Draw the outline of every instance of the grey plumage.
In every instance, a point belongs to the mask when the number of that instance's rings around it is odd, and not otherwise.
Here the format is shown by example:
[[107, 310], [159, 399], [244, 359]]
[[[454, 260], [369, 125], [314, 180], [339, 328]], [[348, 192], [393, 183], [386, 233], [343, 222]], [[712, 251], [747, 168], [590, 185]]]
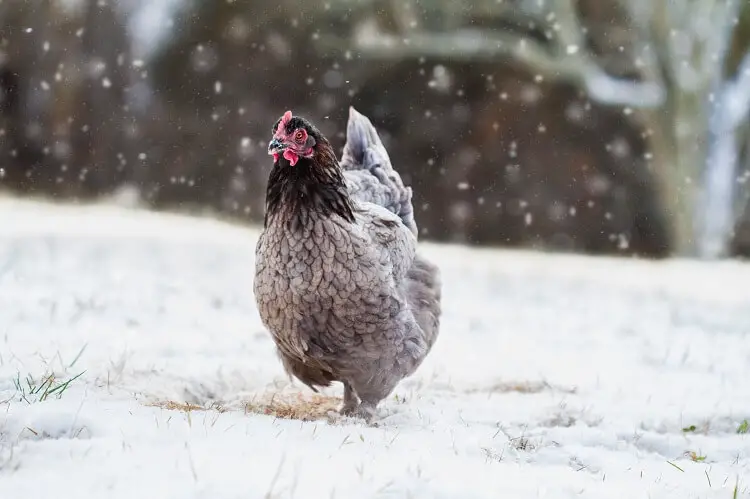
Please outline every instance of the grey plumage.
[[[371, 418], [378, 403], [390, 394], [400, 380], [414, 373], [429, 352], [438, 336], [441, 308], [441, 286], [438, 268], [416, 253], [417, 231], [411, 200], [411, 189], [404, 186], [371, 122], [351, 107], [345, 145], [340, 165], [326, 138], [310, 123], [287, 112], [274, 127], [274, 140], [268, 151], [276, 157], [268, 185], [265, 227], [256, 247], [255, 298], [262, 321], [272, 335], [286, 371], [313, 389], [339, 380], [345, 389], [342, 413]], [[303, 138], [299, 128], [308, 131]]]

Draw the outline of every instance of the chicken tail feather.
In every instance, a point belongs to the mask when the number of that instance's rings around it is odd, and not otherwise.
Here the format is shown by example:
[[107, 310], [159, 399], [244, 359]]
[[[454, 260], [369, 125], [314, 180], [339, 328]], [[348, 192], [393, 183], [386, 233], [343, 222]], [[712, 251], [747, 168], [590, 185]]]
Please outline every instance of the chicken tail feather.
[[417, 230], [412, 203], [412, 189], [404, 185], [399, 173], [394, 170], [389, 156], [375, 128], [367, 117], [357, 111], [354, 107], [350, 107], [347, 128], [347, 140], [344, 147], [340, 163], [349, 187], [350, 195], [359, 200], [374, 203], [386, 208], [400, 217], [403, 222], [416, 236]]

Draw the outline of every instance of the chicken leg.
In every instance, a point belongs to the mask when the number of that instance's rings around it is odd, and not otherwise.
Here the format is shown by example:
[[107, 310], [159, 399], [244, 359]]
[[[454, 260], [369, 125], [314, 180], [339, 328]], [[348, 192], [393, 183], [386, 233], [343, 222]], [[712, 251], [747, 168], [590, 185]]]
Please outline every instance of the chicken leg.
[[360, 402], [356, 394], [354, 389], [350, 383], [345, 381], [344, 383], [344, 390], [343, 405], [340, 411], [339, 411], [341, 415], [363, 419], [369, 423], [376, 414], [376, 410], [377, 402], [365, 400]]
[[359, 401], [355, 393], [353, 388], [349, 382], [345, 381], [343, 382], [344, 388], [343, 407], [339, 410], [340, 414], [349, 416], [354, 415], [359, 405]]

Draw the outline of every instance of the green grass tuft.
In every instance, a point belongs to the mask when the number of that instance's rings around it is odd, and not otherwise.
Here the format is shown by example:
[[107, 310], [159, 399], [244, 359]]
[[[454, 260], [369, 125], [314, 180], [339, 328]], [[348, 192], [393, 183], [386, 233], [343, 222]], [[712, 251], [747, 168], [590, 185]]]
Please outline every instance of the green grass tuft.
[[59, 400], [72, 383], [86, 372], [84, 371], [75, 376], [64, 381], [58, 380], [55, 374], [46, 374], [38, 380], [29, 374], [22, 380], [19, 372], [13, 381], [16, 389], [16, 394], [18, 401], [30, 404], [36, 402], [42, 402], [55, 395]]

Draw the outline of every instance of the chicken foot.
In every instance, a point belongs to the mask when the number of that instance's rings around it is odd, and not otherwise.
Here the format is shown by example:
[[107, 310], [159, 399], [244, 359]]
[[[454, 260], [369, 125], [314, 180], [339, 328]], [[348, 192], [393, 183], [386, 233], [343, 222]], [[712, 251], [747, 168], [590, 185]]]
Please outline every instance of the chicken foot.
[[377, 414], [376, 409], [376, 404], [366, 401], [362, 401], [348, 416], [356, 417], [360, 418], [364, 420], [369, 424]]
[[343, 382], [344, 390], [343, 405], [339, 412], [341, 415], [363, 419], [367, 422], [370, 422], [376, 414], [376, 403], [364, 400], [360, 402], [352, 385], [348, 382]]

